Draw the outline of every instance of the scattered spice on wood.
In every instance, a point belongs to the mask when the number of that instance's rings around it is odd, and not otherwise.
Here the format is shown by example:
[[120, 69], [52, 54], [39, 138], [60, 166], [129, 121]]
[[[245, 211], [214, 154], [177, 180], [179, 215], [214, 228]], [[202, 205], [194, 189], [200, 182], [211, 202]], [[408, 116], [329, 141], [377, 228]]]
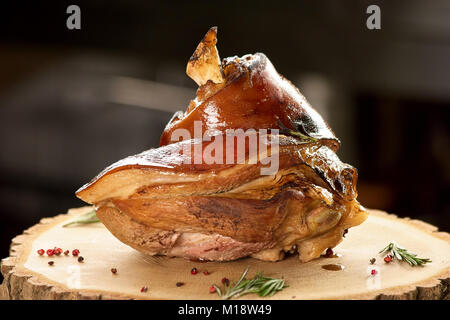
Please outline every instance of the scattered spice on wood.
[[374, 269], [371, 270], [371, 275], [376, 275], [377, 273], [378, 272]]
[[77, 260], [78, 260], [79, 263], [83, 263], [84, 262], [84, 258], [81, 256], [79, 256]]
[[48, 261], [48, 265], [53, 266], [54, 265], [54, 261]]
[[210, 275], [210, 272], [206, 270], [207, 271], [203, 271], [203, 273], [205, 276]]
[[376, 259], [375, 258], [371, 258], [370, 261], [371, 264], [373, 265], [376, 261]]
[[194, 268], [191, 269], [191, 273], [192, 275], [196, 275], [198, 273], [198, 269], [194, 267]]
[[148, 291], [148, 287], [145, 286], [141, 288], [140, 291], [141, 292], [143, 293]]
[[216, 289], [213, 285], [209, 287], [209, 292], [211, 293], [215, 293], [216, 291]]
[[56, 248], [56, 246], [53, 250], [55, 254], [55, 255], [60, 256], [63, 251], [61, 248]]
[[37, 249], [37, 253], [42, 256], [43, 254], [44, 256], [45, 251], [43, 249], [39, 249], [38, 251]]
[[48, 249], [46, 252], [48, 256], [53, 256], [54, 254], [54, 250], [52, 249]]
[[111, 273], [113, 274], [117, 274], [117, 269], [115, 268], [111, 268]]
[[69, 255], [70, 251], [69, 250], [65, 250], [64, 253], [64, 255], [67, 255], [65, 256]]
[[227, 287], [229, 285], [230, 281], [228, 278], [225, 277], [221, 279], [222, 284], [225, 284]]
[[384, 257], [384, 261], [387, 263], [390, 263], [392, 261], [393, 257], [392, 255], [387, 255]]
[[186, 283], [182, 282], [177, 282], [176, 285], [178, 287], [180, 287], [184, 285]]
[[79, 255], [80, 251], [77, 249], [75, 249], [72, 251], [72, 255], [76, 257], [77, 256]]

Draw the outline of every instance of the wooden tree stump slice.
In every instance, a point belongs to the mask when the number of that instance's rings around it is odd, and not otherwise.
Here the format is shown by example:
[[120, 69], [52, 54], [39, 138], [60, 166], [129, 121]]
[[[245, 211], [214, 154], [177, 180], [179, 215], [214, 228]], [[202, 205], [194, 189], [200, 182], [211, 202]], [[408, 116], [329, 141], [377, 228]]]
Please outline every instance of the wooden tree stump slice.
[[[208, 290], [212, 283], [220, 284], [222, 276], [236, 281], [246, 267], [250, 267], [249, 277], [262, 270], [267, 276], [284, 277], [289, 286], [270, 299], [449, 299], [450, 275], [450, 237], [448, 233], [438, 232], [436, 228], [421, 221], [399, 218], [377, 210], [371, 210], [368, 220], [358, 227], [351, 229], [344, 240], [334, 251], [342, 256], [334, 258], [320, 258], [302, 265], [295, 256], [273, 263], [247, 258], [232, 262], [218, 263], [214, 262], [198, 263], [179, 258], [153, 257], [145, 256], [117, 240], [101, 223], [63, 228], [62, 225], [92, 208], [70, 209], [68, 214], [45, 219], [13, 239], [9, 257], [2, 260], [1, 271], [5, 279], [0, 287], [0, 294], [5, 299], [218, 299], [217, 294], [210, 294]], [[377, 252], [393, 240], [422, 257], [430, 258], [433, 262], [423, 267], [411, 267], [405, 263], [397, 262], [386, 264]], [[85, 261], [80, 264], [74, 256], [39, 256], [36, 250], [56, 247], [71, 250], [78, 248]], [[321, 268], [327, 264], [341, 264], [346, 268], [341, 271], [331, 271]], [[258, 299], [256, 295], [246, 295], [240, 299]], [[195, 266], [200, 272], [196, 275], [191, 275], [190, 271]], [[143, 286], [149, 287], [145, 293], [139, 292]], [[372, 266], [369, 261], [374, 256], [377, 260]], [[372, 269], [378, 270], [375, 276], [369, 275]], [[211, 275], [204, 276], [203, 270], [208, 270]], [[183, 286], [177, 287], [176, 282], [185, 282]], [[117, 268], [117, 274], [111, 273], [111, 268]], [[55, 261], [53, 267], [48, 264], [49, 260]]]

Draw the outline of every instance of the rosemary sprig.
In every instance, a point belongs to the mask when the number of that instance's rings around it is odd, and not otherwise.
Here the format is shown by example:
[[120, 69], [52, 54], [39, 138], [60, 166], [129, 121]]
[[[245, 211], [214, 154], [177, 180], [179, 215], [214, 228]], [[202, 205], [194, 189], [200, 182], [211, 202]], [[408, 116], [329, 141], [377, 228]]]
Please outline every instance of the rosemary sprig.
[[389, 253], [392, 257], [393, 259], [397, 259], [401, 261], [406, 261], [409, 265], [413, 267], [416, 266], [423, 266], [424, 264], [432, 262], [430, 259], [426, 258], [421, 258], [417, 257], [417, 254], [411, 253], [406, 250], [406, 249], [399, 246], [394, 242], [391, 242], [383, 249], [378, 253]]
[[93, 223], [100, 222], [100, 221], [97, 216], [95, 210], [92, 210], [76, 218], [70, 222], [63, 225], [62, 227], [65, 227], [76, 224], [89, 224]]
[[285, 283], [284, 279], [278, 279], [264, 276], [263, 273], [258, 273], [254, 278], [250, 279], [245, 278], [248, 272], [249, 268], [248, 266], [243, 273], [240, 278], [235, 284], [231, 283], [227, 286], [226, 285], [223, 292], [217, 285], [213, 285], [217, 293], [222, 299], [226, 300], [234, 297], [236, 298], [246, 294], [253, 293], [257, 294], [261, 297], [272, 296], [277, 292], [288, 286]]

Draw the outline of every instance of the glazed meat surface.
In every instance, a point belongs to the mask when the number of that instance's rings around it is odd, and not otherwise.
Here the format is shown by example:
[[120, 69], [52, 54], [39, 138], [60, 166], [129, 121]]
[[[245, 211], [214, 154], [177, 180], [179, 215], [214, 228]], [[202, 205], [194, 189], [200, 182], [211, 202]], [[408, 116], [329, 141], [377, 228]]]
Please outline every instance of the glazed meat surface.
[[[216, 46], [216, 29], [212, 28], [203, 39], [188, 64], [187, 72], [199, 85], [196, 98], [191, 101], [186, 111], [176, 113], [161, 135], [161, 146], [121, 160], [109, 166], [76, 193], [78, 197], [95, 206], [98, 217], [119, 240], [146, 254], [174, 256], [204, 260], [225, 261], [250, 256], [263, 260], [274, 261], [282, 259], [286, 253], [298, 253], [301, 261], [305, 262], [318, 257], [326, 248], [335, 246], [341, 241], [344, 231], [363, 222], [367, 215], [356, 199], [357, 172], [353, 167], [340, 161], [336, 154], [340, 143], [327, 124], [292, 84], [277, 73], [270, 61], [262, 54], [228, 58], [220, 62]], [[217, 151], [203, 156], [201, 164], [196, 162], [196, 146], [206, 151], [220, 139], [226, 140], [228, 129], [243, 130], [236, 135], [236, 141], [245, 141], [242, 146], [224, 144], [220, 156]], [[272, 159], [277, 159], [277, 169], [269, 175], [260, 173]], [[189, 133], [191, 138], [186, 140], [172, 139], [179, 128]], [[228, 161], [227, 154], [237, 155], [241, 146], [245, 156], [239, 162], [235, 157]], [[197, 128], [209, 134], [199, 138], [194, 136]], [[259, 129], [269, 130], [263, 140]], [[256, 154], [251, 152], [255, 144], [256, 140]]]

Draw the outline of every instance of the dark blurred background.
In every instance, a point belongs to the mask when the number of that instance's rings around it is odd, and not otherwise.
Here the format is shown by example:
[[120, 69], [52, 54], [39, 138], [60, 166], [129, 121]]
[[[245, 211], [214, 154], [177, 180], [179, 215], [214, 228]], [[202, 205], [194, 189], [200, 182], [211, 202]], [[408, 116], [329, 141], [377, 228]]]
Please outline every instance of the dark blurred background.
[[[264, 52], [280, 72], [293, 82], [322, 114], [343, 142], [339, 154], [342, 160], [359, 168], [359, 199], [363, 205], [426, 221], [450, 232], [449, 206], [450, 154], [450, 2], [445, 0], [425, 1], [325, 1], [259, 2], [243, 1], [161, 2], [129, 0], [111, 1], [13, 1], [3, 1], [0, 20], [0, 257], [7, 257], [11, 238], [46, 216], [53, 216], [84, 204], [74, 196], [74, 192], [107, 165], [123, 157], [157, 146], [161, 132], [174, 111], [184, 110], [195, 95], [195, 83], [185, 75], [186, 62], [209, 27], [215, 25], [219, 27], [219, 50], [221, 57], [258, 52]], [[366, 9], [371, 3], [381, 7], [381, 30], [368, 30]], [[72, 3], [81, 7], [81, 30], [68, 30], [66, 9]]]

